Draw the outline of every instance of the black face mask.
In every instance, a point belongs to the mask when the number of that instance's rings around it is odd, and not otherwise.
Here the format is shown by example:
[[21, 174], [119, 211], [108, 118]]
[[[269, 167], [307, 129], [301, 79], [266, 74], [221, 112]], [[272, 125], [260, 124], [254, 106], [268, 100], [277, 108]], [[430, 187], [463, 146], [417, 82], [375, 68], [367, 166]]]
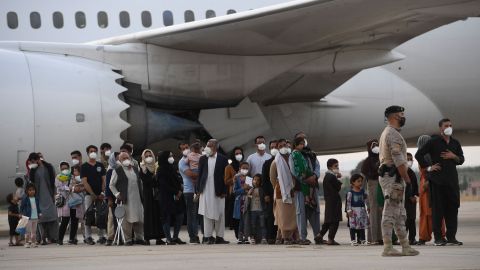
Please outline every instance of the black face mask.
[[406, 122], [406, 118], [404, 117], [400, 117], [400, 119], [398, 119], [400, 127], [403, 127], [404, 126]]

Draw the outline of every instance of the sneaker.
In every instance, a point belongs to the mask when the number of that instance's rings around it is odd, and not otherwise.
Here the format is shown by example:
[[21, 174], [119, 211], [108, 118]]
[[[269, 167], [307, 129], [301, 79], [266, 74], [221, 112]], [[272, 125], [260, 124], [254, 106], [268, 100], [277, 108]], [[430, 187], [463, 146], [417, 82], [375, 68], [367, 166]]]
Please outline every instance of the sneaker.
[[89, 245], [95, 245], [95, 241], [90, 237], [86, 239], [85, 238], [85, 243]]
[[358, 246], [358, 242], [356, 240], [352, 240], [351, 242], [351, 246]]
[[268, 245], [268, 241], [266, 239], [262, 239], [261, 242], [262, 245]]
[[426, 243], [427, 242], [423, 240], [419, 240], [417, 243], [417, 245], [422, 246], [420, 245], [425, 245]]
[[104, 237], [102, 237], [98, 239], [97, 242], [97, 243], [102, 245], [106, 243], [107, 241], [108, 240]]
[[57, 245], [63, 245], [63, 240], [58, 240], [57, 243]]
[[253, 237], [250, 241], [251, 244], [254, 245], [256, 244], [256, 241]]
[[211, 236], [213, 237], [208, 237], [208, 239], [206, 243], [209, 245], [215, 244], [216, 240], [215, 237]]
[[435, 240], [434, 245], [435, 246], [445, 246], [447, 243], [447, 241], [446, 241], [442, 239], [443, 240]]
[[38, 247], [38, 244], [37, 243], [33, 243], [32, 245], [31, 243], [31, 247], [36, 248]]
[[311, 242], [307, 239], [303, 240], [299, 240], [298, 243], [300, 245], [310, 245]]
[[79, 241], [75, 240], [69, 240], [68, 243], [70, 245], [77, 245], [77, 242]]
[[414, 240], [410, 240], [409, 243], [411, 245], [417, 245], [418, 243], [418, 241]]
[[362, 240], [361, 243], [361, 245], [365, 246], [369, 246], [371, 244], [366, 240]]
[[275, 245], [282, 245], [283, 244], [283, 240], [281, 239], [276, 239], [275, 241]]
[[164, 241], [161, 239], [157, 239], [155, 243], [157, 245], [165, 245], [166, 244], [165, 241]]
[[224, 240], [224, 238], [222, 237], [216, 237], [215, 242], [215, 244], [229, 244], [229, 241]]
[[26, 248], [30, 248], [31, 247], [31, 243], [28, 243], [28, 242], [24, 244], [25, 249]]
[[448, 245], [452, 245], [459, 246], [463, 245], [463, 242], [459, 241], [455, 239], [451, 240], [448, 240], [447, 243]]
[[200, 244], [199, 238], [197, 237], [193, 237], [192, 239], [191, 237], [189, 243], [192, 244]]
[[113, 242], [113, 240], [107, 240], [105, 244], [105, 246], [112, 246]]
[[333, 240], [328, 240], [327, 245], [341, 245], [339, 243]]
[[167, 238], [166, 245], [175, 245], [178, 244], [174, 241], [172, 240], [168, 240]]

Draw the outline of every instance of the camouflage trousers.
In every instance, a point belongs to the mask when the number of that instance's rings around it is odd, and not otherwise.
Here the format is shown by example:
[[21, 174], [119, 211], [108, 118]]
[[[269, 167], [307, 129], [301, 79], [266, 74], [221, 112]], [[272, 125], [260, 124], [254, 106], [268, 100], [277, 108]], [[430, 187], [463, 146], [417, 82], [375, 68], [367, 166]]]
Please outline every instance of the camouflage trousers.
[[406, 211], [404, 205], [404, 199], [405, 183], [402, 181], [399, 183], [396, 182], [396, 177], [390, 177], [387, 175], [379, 177], [379, 182], [385, 199], [382, 217], [382, 234], [384, 239], [392, 239], [393, 228], [399, 240], [404, 240], [407, 236], [405, 224], [406, 218]]

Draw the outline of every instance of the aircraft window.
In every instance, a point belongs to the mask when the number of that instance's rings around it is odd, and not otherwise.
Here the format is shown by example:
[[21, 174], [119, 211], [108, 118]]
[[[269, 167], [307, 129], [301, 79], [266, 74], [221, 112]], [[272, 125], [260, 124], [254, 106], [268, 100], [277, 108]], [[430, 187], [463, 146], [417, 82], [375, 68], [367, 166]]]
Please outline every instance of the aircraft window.
[[8, 12], [7, 15], [7, 24], [10, 29], [16, 29], [18, 26], [18, 17], [16, 13], [14, 12]]
[[62, 13], [57, 11], [58, 12], [54, 12], [52, 16], [53, 22], [54, 27], [58, 29], [59, 29], [63, 28], [64, 24], [63, 14]]
[[86, 17], [84, 12], [83, 12], [80, 11], [75, 13], [75, 18], [76, 26], [81, 29], [82, 29], [86, 27]]
[[120, 25], [124, 28], [126, 28], [130, 26], [130, 20], [129, 13], [126, 11], [121, 11], [119, 15], [120, 21]]
[[232, 14], [236, 13], [236, 11], [232, 9], [229, 9], [227, 12], [227, 14]]
[[184, 18], [185, 22], [190, 22], [195, 21], [195, 19], [194, 12], [190, 10], [188, 10], [184, 12]]
[[30, 15], [30, 23], [32, 28], [37, 29], [41, 27], [41, 18], [39, 13], [37, 12], [31, 12]]
[[163, 12], [163, 22], [165, 26], [168, 26], [173, 25], [173, 13], [171, 11], [167, 10]]
[[216, 17], [215, 11], [211, 10], [207, 10], [206, 13], [206, 17], [207, 19], [210, 18]]
[[145, 27], [150, 27], [152, 24], [152, 20], [151, 13], [148, 11], [143, 11], [141, 14], [142, 25]]
[[101, 11], [97, 13], [97, 17], [98, 25], [100, 28], [107, 28], [108, 26], [108, 16], [106, 12], [102, 11]]

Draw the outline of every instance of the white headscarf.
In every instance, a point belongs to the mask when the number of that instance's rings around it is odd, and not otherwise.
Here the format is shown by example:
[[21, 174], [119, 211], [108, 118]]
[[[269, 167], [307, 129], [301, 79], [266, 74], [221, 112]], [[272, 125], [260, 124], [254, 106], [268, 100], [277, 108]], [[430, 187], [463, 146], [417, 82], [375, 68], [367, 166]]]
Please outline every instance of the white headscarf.
[[[143, 173], [147, 173], [147, 168], [151, 173], [155, 173], [156, 169], [156, 165], [155, 156], [153, 151], [149, 149], [145, 149], [142, 153], [141, 157], [142, 159], [142, 161], [140, 163], [140, 168], [142, 169]], [[152, 155], [153, 159], [154, 160], [150, 163], [145, 162], [145, 156], [146, 152], [150, 152]]]
[[294, 203], [293, 202], [291, 195], [291, 191], [294, 187], [294, 183], [293, 178], [291, 174], [291, 172], [287, 162], [283, 157], [281, 154], [277, 154], [275, 158], [275, 162], [277, 167], [277, 172], [282, 198], [283, 203], [290, 204]]

